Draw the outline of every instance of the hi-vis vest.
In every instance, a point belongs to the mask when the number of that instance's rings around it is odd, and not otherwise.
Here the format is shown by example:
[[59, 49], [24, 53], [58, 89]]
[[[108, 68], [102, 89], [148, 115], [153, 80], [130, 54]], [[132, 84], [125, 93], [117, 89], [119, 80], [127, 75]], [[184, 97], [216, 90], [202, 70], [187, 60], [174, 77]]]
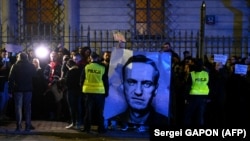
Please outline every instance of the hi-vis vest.
[[87, 65], [86, 65], [84, 70], [85, 72], [85, 78], [84, 83], [82, 87], [82, 92], [85, 93], [92, 93], [101, 94], [105, 94], [105, 90], [102, 78], [105, 72], [105, 67], [100, 65], [96, 63], [91, 63]]
[[197, 72], [192, 71], [191, 73], [192, 83], [191, 89], [189, 94], [192, 95], [208, 95], [209, 91], [208, 84], [207, 86], [209, 79], [208, 72], [205, 71]]

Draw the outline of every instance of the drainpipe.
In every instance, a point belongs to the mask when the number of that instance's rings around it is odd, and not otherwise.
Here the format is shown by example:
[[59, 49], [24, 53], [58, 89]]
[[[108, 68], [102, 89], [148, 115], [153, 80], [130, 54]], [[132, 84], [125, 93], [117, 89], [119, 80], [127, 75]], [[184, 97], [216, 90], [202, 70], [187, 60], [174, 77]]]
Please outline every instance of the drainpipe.
[[198, 58], [204, 59], [202, 60], [205, 61], [204, 58], [204, 46], [205, 30], [205, 21], [206, 9], [206, 5], [204, 1], [203, 1], [201, 6], [200, 17], [200, 30], [199, 39], [198, 54]]

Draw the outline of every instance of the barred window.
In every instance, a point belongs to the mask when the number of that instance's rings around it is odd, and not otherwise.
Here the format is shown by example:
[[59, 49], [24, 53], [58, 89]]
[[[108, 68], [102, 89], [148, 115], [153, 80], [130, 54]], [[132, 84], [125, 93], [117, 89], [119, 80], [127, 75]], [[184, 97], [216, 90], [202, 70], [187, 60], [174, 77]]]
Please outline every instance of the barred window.
[[24, 6], [25, 14], [24, 20], [26, 24], [49, 24], [53, 23], [53, 0], [42, 0], [44, 1], [38, 0], [25, 0]]
[[160, 35], [164, 35], [164, 0], [135, 0], [135, 26], [136, 34], [139, 35], [146, 35], [151, 37], [154, 36]]
[[22, 28], [24, 24], [28, 28], [26, 29], [28, 33], [35, 35], [41, 34], [42, 35], [48, 34], [52, 31], [53, 32], [55, 32], [57, 27], [56, 26], [60, 25], [63, 21], [64, 16], [63, 13], [63, 6], [61, 2], [57, 0], [19, 0], [18, 3], [18, 19], [20, 28]]

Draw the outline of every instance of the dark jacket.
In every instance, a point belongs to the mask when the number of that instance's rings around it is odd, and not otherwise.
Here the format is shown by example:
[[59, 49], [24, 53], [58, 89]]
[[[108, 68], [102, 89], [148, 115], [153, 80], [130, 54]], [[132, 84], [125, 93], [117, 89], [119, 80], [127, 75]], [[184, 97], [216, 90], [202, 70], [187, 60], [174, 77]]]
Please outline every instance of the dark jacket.
[[[53, 77], [52, 74], [52, 68], [50, 64], [48, 64], [45, 68], [43, 74], [44, 72], [44, 77], [47, 83], [50, 84], [48, 83], [53, 83], [58, 80], [59, 80], [59, 79], [61, 76], [61, 69], [62, 65], [58, 63], [56, 63], [54, 70]], [[52, 80], [51, 78], [52, 76]]]
[[47, 84], [44, 78], [43, 71], [42, 69], [37, 69], [36, 72], [36, 74], [34, 78], [33, 79], [33, 94], [35, 94], [40, 95], [44, 93], [47, 87]]
[[81, 70], [76, 66], [74, 66], [70, 68], [66, 75], [66, 84], [68, 89], [71, 90], [77, 89], [81, 90], [80, 82]]
[[19, 61], [11, 67], [11, 68], [8, 80], [9, 86], [10, 93], [11, 92], [25, 92], [32, 91], [33, 89], [32, 80], [35, 75], [36, 75], [36, 71], [35, 66], [26, 60], [21, 60]]
[[5, 81], [6, 83], [8, 80], [9, 73], [11, 66], [10, 60], [8, 58], [8, 61], [6, 61], [2, 58], [0, 56], [0, 92], [3, 92], [4, 90]]

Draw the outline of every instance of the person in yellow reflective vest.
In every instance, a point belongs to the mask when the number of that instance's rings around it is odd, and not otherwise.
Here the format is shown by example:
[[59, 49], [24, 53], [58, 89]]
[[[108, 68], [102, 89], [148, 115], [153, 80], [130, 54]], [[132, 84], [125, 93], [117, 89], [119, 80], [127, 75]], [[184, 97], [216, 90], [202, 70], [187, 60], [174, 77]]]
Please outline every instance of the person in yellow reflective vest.
[[[87, 64], [84, 68], [81, 75], [81, 79], [82, 91], [85, 96], [85, 108], [84, 127], [83, 131], [86, 132], [90, 132], [92, 120], [92, 114], [96, 115], [97, 117], [98, 131], [99, 133], [103, 133], [105, 132], [104, 123], [103, 111], [104, 107], [105, 98], [108, 91], [108, 77], [106, 71], [107, 71], [105, 67], [99, 61], [99, 55], [94, 52], [90, 55], [91, 63]], [[93, 111], [95, 109], [96, 113], [92, 113], [95, 111]]]
[[187, 126], [204, 126], [204, 115], [206, 110], [206, 106], [208, 101], [209, 87], [209, 73], [205, 70], [202, 59], [196, 59], [195, 62], [194, 66], [194, 70], [190, 72], [189, 76], [187, 80], [186, 93], [186, 101], [185, 99], [186, 106], [184, 120], [184, 125]]

